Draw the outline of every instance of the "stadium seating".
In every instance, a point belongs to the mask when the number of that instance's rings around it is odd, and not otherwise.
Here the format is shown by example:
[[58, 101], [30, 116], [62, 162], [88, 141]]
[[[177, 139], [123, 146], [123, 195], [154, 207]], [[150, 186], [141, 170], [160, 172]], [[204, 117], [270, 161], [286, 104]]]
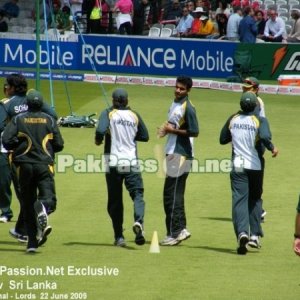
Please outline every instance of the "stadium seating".
[[151, 26], [153, 27], [150, 27], [148, 35], [150, 37], [159, 37], [161, 32], [161, 29], [157, 27]]
[[285, 25], [286, 31], [286, 33], [289, 34], [291, 32], [292, 28], [292, 26], [288, 24]]
[[170, 28], [164, 27], [161, 29], [160, 37], [168, 37], [172, 36], [173, 32], [174, 31]]

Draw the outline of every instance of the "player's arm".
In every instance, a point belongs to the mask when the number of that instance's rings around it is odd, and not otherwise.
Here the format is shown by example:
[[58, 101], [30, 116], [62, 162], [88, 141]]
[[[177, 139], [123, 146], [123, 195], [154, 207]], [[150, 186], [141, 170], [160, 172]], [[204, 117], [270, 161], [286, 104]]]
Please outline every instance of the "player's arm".
[[101, 145], [103, 141], [104, 137], [107, 132], [109, 128], [110, 123], [109, 116], [109, 112], [108, 110], [104, 110], [101, 114], [99, 118], [98, 123], [95, 134], [95, 144], [97, 145]]
[[186, 128], [184, 129], [178, 128], [173, 124], [171, 122], [167, 122], [164, 126], [163, 131], [164, 129], [165, 133], [169, 133], [181, 136], [190, 137], [197, 137], [199, 134], [199, 127], [196, 112], [194, 108], [190, 105], [188, 105], [188, 106], [185, 113], [185, 122]]
[[271, 140], [272, 138], [272, 137], [268, 121], [266, 118], [261, 117], [259, 120], [260, 120], [260, 125], [258, 131], [259, 137], [262, 142], [267, 149], [272, 152], [272, 156], [275, 157], [277, 156], [279, 151], [278, 150], [273, 144]]
[[5, 109], [3, 104], [0, 101], [0, 134], [4, 129], [5, 128], [7, 121], [6, 123], [7, 117], [7, 113]]
[[149, 141], [149, 135], [148, 130], [145, 124], [139, 114], [135, 113], [137, 115], [138, 119], [138, 130], [135, 139], [136, 141], [147, 142]]
[[18, 135], [18, 130], [16, 122], [16, 118], [13, 118], [11, 122], [8, 123], [3, 132], [2, 139], [3, 146], [8, 150], [14, 150], [17, 146], [19, 142]]
[[224, 145], [231, 142], [232, 140], [232, 138], [230, 130], [230, 123], [233, 117], [232, 115], [226, 122], [222, 129], [221, 130], [220, 134], [219, 141], [221, 145]]
[[53, 138], [52, 143], [53, 151], [55, 152], [59, 152], [63, 150], [64, 146], [64, 141], [61, 134], [59, 129], [56, 123], [57, 122], [53, 122]]
[[43, 105], [41, 111], [45, 113], [46, 113], [51, 116], [56, 120], [58, 119], [58, 117], [53, 107], [52, 107], [48, 104], [44, 102], [43, 101]]
[[300, 198], [299, 196], [299, 200], [297, 208], [297, 213], [295, 221], [295, 229], [294, 238], [295, 238], [293, 246], [294, 251], [296, 255], [300, 256]]

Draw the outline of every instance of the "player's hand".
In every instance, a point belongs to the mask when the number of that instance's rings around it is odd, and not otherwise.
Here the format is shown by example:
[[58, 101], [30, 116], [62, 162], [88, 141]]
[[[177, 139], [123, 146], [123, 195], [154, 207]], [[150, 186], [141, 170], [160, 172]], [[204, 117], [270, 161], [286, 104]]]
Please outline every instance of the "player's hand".
[[164, 126], [164, 129], [166, 133], [173, 133], [175, 128], [175, 125], [170, 123], [166, 122]]
[[167, 123], [168, 122], [164, 122], [162, 125], [157, 128], [157, 137], [159, 138], [163, 138], [167, 133], [165, 130], [165, 126]]
[[272, 151], [272, 157], [276, 157], [278, 155], [279, 151], [275, 146], [274, 149]]
[[300, 239], [296, 238], [294, 242], [294, 251], [296, 255], [300, 256]]

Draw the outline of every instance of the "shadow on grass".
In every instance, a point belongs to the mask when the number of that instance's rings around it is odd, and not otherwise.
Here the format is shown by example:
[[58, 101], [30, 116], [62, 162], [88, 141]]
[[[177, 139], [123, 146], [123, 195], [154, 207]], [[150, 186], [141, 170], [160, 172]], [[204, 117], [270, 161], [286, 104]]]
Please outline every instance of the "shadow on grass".
[[13, 240], [11, 241], [0, 241], [0, 245], [10, 245], [17, 246], [15, 245], [19, 246], [23, 246], [27, 244], [26, 243], [22, 243], [17, 241], [18, 240]]
[[0, 252], [21, 252], [26, 254], [26, 248], [20, 249], [13, 249], [9, 248], [3, 249], [0, 248]]
[[234, 249], [219, 248], [215, 247], [203, 246], [195, 246], [193, 247], [189, 247], [192, 248], [198, 248], [210, 251], [212, 251], [224, 253], [237, 255], [236, 250]]
[[[198, 248], [210, 251], [218, 252], [223, 253], [237, 255], [237, 253], [236, 249], [231, 249], [221, 248], [205, 246], [194, 246], [189, 248]], [[248, 248], [248, 250], [247, 254], [257, 254], [260, 252], [256, 249]], [[238, 256], [242, 256], [244, 255], [240, 255]]]
[[[97, 243], [79, 242], [67, 242], [69, 243], [65, 243], [62, 245], [71, 246], [102, 246], [106, 247], [123, 248], [129, 250], [136, 250], [143, 249], [143, 246], [138, 246], [138, 245], [135, 247], [128, 246], [128, 245], [124, 247], [118, 247], [112, 244], [102, 243]], [[145, 245], [148, 244], [150, 244], [150, 242], [146, 242]]]
[[203, 219], [214, 220], [218, 221], [222, 221], [231, 222], [232, 220], [232, 218], [220, 217], [200, 217]]

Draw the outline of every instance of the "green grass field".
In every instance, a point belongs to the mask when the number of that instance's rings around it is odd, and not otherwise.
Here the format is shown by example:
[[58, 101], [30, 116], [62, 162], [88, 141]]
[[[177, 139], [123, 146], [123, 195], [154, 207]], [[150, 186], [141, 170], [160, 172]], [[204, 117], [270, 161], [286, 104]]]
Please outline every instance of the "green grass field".
[[[164, 214], [162, 200], [163, 178], [158, 174], [143, 174], [146, 206], [145, 227], [147, 242], [145, 246], [136, 246], [132, 232], [133, 216], [132, 202], [124, 189], [125, 218], [124, 232], [128, 247], [124, 249], [113, 246], [113, 231], [106, 209], [106, 189], [104, 174], [75, 173], [70, 168], [64, 173], [56, 173], [57, 194], [59, 199], [58, 210], [49, 218], [54, 231], [37, 255], [26, 255], [24, 246], [11, 238], [7, 231], [15, 225], [18, 212], [18, 202], [14, 196], [13, 203], [15, 216], [12, 222], [0, 225], [0, 294], [9, 293], [10, 299], [34, 299], [73, 299], [106, 300], [125, 299], [166, 300], [170, 299], [271, 300], [298, 299], [300, 292], [299, 261], [292, 249], [294, 222], [299, 191], [299, 130], [298, 126], [299, 96], [262, 95], [273, 135], [273, 140], [280, 152], [278, 158], [271, 158], [270, 152], [265, 153], [266, 165], [263, 200], [267, 215], [263, 227], [265, 235], [260, 251], [252, 250], [245, 256], [237, 256], [236, 243], [231, 220], [231, 196], [229, 175], [225, 173], [212, 173], [190, 174], [186, 194], [186, 208], [188, 227], [192, 234], [192, 238], [175, 247], [160, 247], [160, 254], [149, 253], [151, 238], [154, 231], [158, 232], [159, 240], [165, 236]], [[200, 135], [195, 141], [195, 156], [202, 164], [207, 159], [219, 159], [230, 158], [231, 150], [229, 145], [219, 146], [219, 133], [227, 118], [239, 108], [239, 93], [199, 89], [192, 89], [190, 97], [197, 110], [200, 123]], [[156, 138], [156, 129], [166, 118], [167, 111], [173, 98], [173, 88], [137, 86], [125, 86], [129, 93], [130, 106], [141, 114], [149, 129], [150, 142], [139, 144], [139, 158], [155, 158], [155, 149], [163, 147], [166, 140]], [[105, 102], [98, 85], [89, 83], [67, 83], [75, 115], [86, 115], [105, 109]], [[84, 159], [87, 154], [101, 155], [103, 148], [94, 146], [94, 129], [80, 128], [61, 128], [65, 143], [63, 154], [71, 154], [77, 159]], [[56, 110], [61, 117], [69, 114], [67, 100], [62, 83], [55, 82], [54, 89]], [[40, 268], [44, 271], [55, 268], [56, 274], [45, 276], [23, 276], [6, 273], [5, 268], [27, 268], [34, 271]], [[118, 275], [86, 275], [82, 272], [88, 267], [105, 269], [111, 272], [113, 267], [118, 271]], [[57, 289], [31, 288], [47, 280], [56, 284]], [[42, 92], [49, 97], [47, 82], [42, 82]], [[109, 101], [114, 85], [105, 85]], [[80, 274], [71, 273], [72, 266], [81, 270]]]

